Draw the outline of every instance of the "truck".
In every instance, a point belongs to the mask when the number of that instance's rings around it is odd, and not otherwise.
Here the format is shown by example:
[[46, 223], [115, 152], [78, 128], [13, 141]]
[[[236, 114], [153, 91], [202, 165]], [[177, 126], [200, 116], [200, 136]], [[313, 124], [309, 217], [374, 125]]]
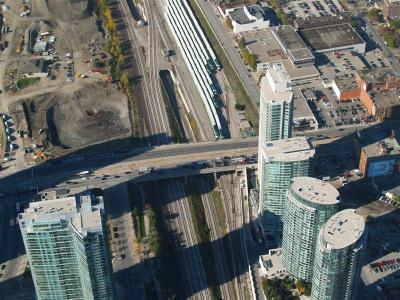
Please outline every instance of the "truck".
[[82, 177], [86, 176], [90, 174], [90, 171], [88, 170], [84, 170], [86, 171], [82, 171], [75, 174], [75, 176]]
[[139, 168], [139, 174], [148, 174], [152, 172], [153, 170], [153, 168], [151, 167], [143, 167]]

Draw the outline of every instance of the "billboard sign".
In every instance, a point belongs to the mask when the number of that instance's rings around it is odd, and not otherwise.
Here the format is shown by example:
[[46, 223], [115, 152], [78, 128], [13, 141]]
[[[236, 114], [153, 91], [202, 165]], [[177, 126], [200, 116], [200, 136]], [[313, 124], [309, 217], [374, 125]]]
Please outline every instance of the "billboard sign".
[[368, 170], [368, 176], [371, 177], [388, 175], [393, 174], [395, 162], [395, 158], [390, 160], [378, 161], [369, 163]]

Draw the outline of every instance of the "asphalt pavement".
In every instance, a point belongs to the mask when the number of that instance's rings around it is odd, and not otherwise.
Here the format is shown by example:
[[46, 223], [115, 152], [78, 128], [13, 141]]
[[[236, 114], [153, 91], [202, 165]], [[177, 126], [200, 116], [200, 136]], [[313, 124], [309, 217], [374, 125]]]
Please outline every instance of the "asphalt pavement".
[[259, 92], [259, 88], [256, 83], [254, 79], [250, 74], [248, 70], [234, 45], [232, 38], [229, 34], [227, 29], [223, 23], [222, 16], [216, 12], [211, 2], [207, 1], [197, 1], [197, 3], [203, 12], [209, 24], [212, 28], [216, 36], [225, 52], [227, 56], [237, 73], [246, 90], [256, 107], [258, 107], [259, 99], [260, 95]]

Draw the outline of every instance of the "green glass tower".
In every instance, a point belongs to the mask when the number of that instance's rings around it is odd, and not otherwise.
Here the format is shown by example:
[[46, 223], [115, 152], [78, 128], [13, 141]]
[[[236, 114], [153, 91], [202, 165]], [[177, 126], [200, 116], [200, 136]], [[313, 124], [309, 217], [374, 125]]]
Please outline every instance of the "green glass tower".
[[364, 257], [367, 239], [367, 232], [365, 226], [364, 218], [358, 214], [354, 209], [346, 209], [337, 213], [330, 218], [320, 230], [315, 254], [312, 283], [311, 299], [316, 300], [350, 300], [357, 299], [360, 282], [360, 275]]
[[309, 176], [311, 172], [312, 160], [316, 151], [305, 137], [296, 137], [294, 138], [280, 140], [264, 143], [261, 152], [259, 159], [260, 204], [259, 211], [264, 232], [265, 231], [273, 231], [279, 239], [283, 228], [283, 220], [286, 192], [290, 186], [292, 178], [300, 176]]
[[93, 198], [86, 194], [78, 199], [73, 197], [35, 202], [30, 203], [29, 208], [19, 215], [19, 222], [22, 235], [27, 254], [38, 299], [75, 299], [79, 300], [100, 299], [114, 299], [114, 292], [112, 278], [112, 273], [105, 229], [102, 197]]
[[311, 283], [314, 254], [318, 235], [320, 229], [330, 217], [338, 211], [340, 202], [339, 192], [330, 184], [321, 180], [309, 177], [297, 177], [292, 180], [290, 188], [287, 192], [285, 207], [282, 246], [282, 251], [283, 255], [282, 262], [288, 273], [295, 277]]
[[262, 78], [260, 90], [260, 111], [259, 134], [259, 140], [260, 144], [271, 141], [288, 138], [292, 137], [293, 105], [293, 94], [290, 77], [282, 63], [274, 63], [271, 68], [267, 71], [266, 75]]

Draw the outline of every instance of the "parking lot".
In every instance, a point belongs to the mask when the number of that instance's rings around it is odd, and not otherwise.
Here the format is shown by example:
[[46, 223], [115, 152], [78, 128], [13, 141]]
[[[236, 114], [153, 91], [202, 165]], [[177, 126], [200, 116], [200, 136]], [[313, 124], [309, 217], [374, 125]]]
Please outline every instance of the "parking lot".
[[325, 88], [320, 84], [310, 83], [309, 85], [305, 85], [301, 90], [301, 92], [307, 100], [308, 104], [319, 124], [319, 128], [350, 125], [371, 123], [375, 120], [369, 115], [362, 102], [358, 100], [348, 101], [339, 101], [332, 88]]
[[383, 220], [377, 222], [373, 222], [369, 227], [367, 258], [368, 263], [363, 266], [362, 271], [362, 278], [366, 286], [379, 282], [388, 281], [396, 279], [400, 279], [400, 252], [398, 251], [400, 244], [398, 237], [400, 234], [398, 213], [395, 212], [389, 215]]
[[310, 17], [319, 17], [323, 16], [336, 15], [340, 14], [340, 12], [344, 11], [344, 7], [340, 3], [339, 1], [335, 0], [302, 0], [300, 1], [291, 1], [283, 6], [284, 11], [290, 15], [294, 17], [300, 17], [304, 19]]

